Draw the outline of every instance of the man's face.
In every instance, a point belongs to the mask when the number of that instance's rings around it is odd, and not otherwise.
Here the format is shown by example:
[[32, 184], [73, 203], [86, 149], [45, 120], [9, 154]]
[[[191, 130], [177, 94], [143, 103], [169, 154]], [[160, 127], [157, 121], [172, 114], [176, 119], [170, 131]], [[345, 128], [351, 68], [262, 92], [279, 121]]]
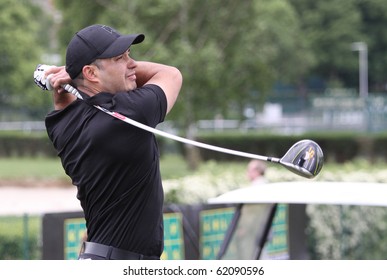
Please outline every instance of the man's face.
[[100, 83], [101, 91], [108, 92], [114, 94], [118, 92], [129, 91], [134, 89], [137, 87], [136, 80], [135, 69], [137, 65], [135, 61], [130, 56], [130, 50], [129, 50], [118, 56], [112, 58], [104, 59], [99, 59], [97, 63], [98, 67], [98, 76]]

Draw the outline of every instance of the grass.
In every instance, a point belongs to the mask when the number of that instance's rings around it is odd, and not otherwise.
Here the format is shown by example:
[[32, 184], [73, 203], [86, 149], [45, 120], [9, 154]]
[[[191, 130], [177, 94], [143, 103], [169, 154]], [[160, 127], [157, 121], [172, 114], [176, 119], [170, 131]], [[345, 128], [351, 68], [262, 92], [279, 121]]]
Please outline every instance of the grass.
[[[16, 180], [24, 178], [25, 179], [29, 178], [41, 180], [48, 179], [66, 179], [68, 178], [64, 171], [59, 158], [46, 158], [43, 157], [39, 158], [0, 158], [0, 180]], [[162, 157], [160, 161], [162, 176], [166, 179], [174, 179], [186, 176], [191, 172], [188, 167], [183, 158], [177, 155], [170, 154]]]
[[41, 225], [41, 216], [0, 216], [0, 234], [3, 236], [16, 236], [23, 237], [24, 234], [27, 234], [26, 230], [31, 234], [37, 235], [40, 231]]
[[45, 158], [0, 158], [0, 179], [10, 180], [15, 179], [29, 178], [38, 179], [64, 179], [68, 177], [64, 172], [59, 159], [55, 158]]
[[163, 179], [173, 179], [180, 178], [186, 176], [191, 172], [188, 167], [187, 163], [185, 161], [181, 156], [174, 154], [170, 154], [168, 155], [162, 156], [160, 160], [160, 166], [161, 172]]

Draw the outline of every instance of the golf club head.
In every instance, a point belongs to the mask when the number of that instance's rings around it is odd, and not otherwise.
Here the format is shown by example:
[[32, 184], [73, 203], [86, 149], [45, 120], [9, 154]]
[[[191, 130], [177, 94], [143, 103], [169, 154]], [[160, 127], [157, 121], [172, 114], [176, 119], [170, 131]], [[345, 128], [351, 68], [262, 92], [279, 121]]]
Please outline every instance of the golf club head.
[[287, 152], [280, 160], [279, 163], [281, 164], [291, 171], [301, 176], [308, 178], [313, 178], [318, 175], [321, 170], [323, 166], [324, 158], [323, 153], [319, 145], [315, 142], [311, 140], [301, 140], [293, 145]]

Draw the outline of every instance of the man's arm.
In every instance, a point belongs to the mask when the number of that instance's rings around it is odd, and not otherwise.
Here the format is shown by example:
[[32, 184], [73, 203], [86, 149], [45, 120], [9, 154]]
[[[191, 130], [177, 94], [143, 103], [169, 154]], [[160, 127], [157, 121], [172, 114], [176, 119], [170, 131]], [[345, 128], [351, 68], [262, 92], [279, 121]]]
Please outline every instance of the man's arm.
[[139, 87], [148, 84], [154, 84], [159, 86], [164, 92], [166, 96], [167, 100], [167, 113], [171, 110], [174, 105], [181, 88], [183, 79], [180, 71], [176, 68], [172, 66], [165, 65], [151, 62], [140, 61], [136, 61], [137, 65], [136, 69], [137, 85]]

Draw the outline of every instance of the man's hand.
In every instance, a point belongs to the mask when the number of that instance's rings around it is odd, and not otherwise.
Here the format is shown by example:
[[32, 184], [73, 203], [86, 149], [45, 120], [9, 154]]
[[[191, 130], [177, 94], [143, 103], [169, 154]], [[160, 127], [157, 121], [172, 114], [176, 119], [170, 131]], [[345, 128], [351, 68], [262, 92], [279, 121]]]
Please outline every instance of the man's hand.
[[34, 83], [44, 90], [52, 90], [56, 93], [62, 94], [66, 91], [62, 88], [62, 84], [63, 85], [71, 83], [71, 79], [66, 71], [64, 66], [58, 66], [39, 64], [36, 68], [34, 72]]
[[44, 90], [52, 90], [53, 88], [50, 83], [48, 75], [46, 72], [49, 68], [54, 67], [48, 65], [38, 64], [34, 72], [34, 81], [37, 86]]
[[55, 66], [45, 65], [39, 64], [36, 68], [34, 74], [34, 83], [44, 90], [52, 90], [53, 94], [54, 108], [57, 110], [63, 109], [75, 100], [77, 98], [72, 94], [68, 93], [62, 86], [63, 85], [71, 83], [71, 79], [66, 71], [64, 66]]

